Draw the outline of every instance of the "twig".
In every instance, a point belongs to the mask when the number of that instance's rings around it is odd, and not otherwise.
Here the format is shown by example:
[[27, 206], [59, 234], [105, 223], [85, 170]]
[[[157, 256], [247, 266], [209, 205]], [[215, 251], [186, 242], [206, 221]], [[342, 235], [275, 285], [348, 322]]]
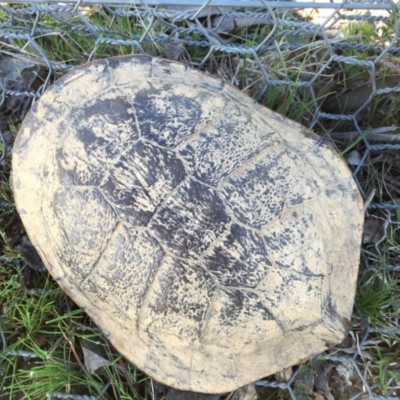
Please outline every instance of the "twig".
[[[389, 133], [400, 129], [400, 127], [394, 126], [383, 127], [371, 129], [369, 131], [366, 135], [369, 141], [381, 141], [400, 142], [400, 134], [394, 134]], [[332, 139], [353, 139], [359, 136], [361, 134], [357, 131], [351, 131], [347, 132], [332, 132], [328, 134]]]

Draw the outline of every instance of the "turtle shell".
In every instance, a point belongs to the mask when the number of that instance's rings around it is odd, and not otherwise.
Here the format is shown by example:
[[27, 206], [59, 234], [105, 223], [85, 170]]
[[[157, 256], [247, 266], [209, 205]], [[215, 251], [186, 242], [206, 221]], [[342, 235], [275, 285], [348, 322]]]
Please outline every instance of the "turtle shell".
[[159, 381], [179, 389], [210, 393], [229, 391], [306, 359], [341, 341], [349, 326], [355, 292], [363, 218], [363, 205], [358, 189], [346, 164], [333, 149], [308, 130], [259, 105], [236, 89], [220, 80], [177, 63], [144, 55], [136, 55], [97, 61], [77, 68], [56, 82], [34, 105], [25, 120], [16, 140], [13, 156], [13, 185], [17, 207], [30, 238], [51, 274], [76, 303], [84, 309], [119, 351], [138, 367]]

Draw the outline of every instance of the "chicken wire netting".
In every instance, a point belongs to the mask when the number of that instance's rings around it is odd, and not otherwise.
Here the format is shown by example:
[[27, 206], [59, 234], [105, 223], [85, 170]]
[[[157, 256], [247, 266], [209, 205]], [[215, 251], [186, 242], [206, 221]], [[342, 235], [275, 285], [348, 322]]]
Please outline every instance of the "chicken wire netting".
[[[400, 81], [399, 10], [397, 3], [390, 1], [305, 2], [248, 0], [172, 1], [120, 1], [98, 2], [0, 2], [0, 138], [3, 144], [3, 162], [11, 151], [16, 129], [26, 114], [33, 100], [39, 97], [53, 81], [75, 67], [88, 61], [121, 54], [146, 53], [175, 60], [216, 75], [238, 87], [260, 102], [316, 131], [323, 138], [334, 142], [347, 160], [366, 202], [367, 218], [360, 276], [364, 277], [380, 263], [381, 243], [389, 240], [387, 230], [394, 220], [399, 219], [400, 201], [400, 167], [398, 126]], [[309, 363], [309, 368], [289, 369], [273, 379], [256, 382], [256, 388], [266, 388], [269, 398], [291, 398], [384, 399], [399, 398], [399, 382], [394, 378], [382, 383], [371, 370], [372, 359], [369, 351], [383, 335], [389, 343], [400, 334], [397, 317], [384, 327], [371, 326], [369, 319], [356, 307], [352, 328], [348, 337], [341, 345]], [[398, 247], [394, 246], [385, 260], [385, 268], [399, 274]], [[3, 200], [0, 204], [5, 210], [14, 204]], [[336, 398], [331, 393], [334, 385], [338, 385]], [[62, 393], [52, 393], [51, 398], [63, 397]], [[36, 357], [27, 351], [21, 357]], [[395, 362], [390, 368], [399, 368]]]

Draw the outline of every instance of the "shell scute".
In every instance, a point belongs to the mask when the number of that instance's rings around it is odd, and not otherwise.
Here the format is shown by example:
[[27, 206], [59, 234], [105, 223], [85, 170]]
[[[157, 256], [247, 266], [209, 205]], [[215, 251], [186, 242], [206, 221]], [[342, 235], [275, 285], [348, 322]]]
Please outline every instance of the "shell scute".
[[[96, 300], [96, 304], [103, 309], [108, 309], [117, 320], [122, 317], [135, 326], [138, 321], [138, 317], [143, 298], [150, 286], [164, 253], [157, 241], [147, 232], [125, 224], [121, 222], [113, 233], [105, 250], [89, 274], [82, 283], [82, 289]], [[109, 281], [113, 282], [111, 287]]]
[[172, 152], [147, 142], [138, 141], [128, 151], [121, 155], [117, 162], [110, 167], [109, 175], [100, 187], [104, 196], [116, 211], [120, 218], [136, 226], [147, 225], [159, 205], [165, 201], [171, 192], [185, 178], [185, 170], [183, 164]]
[[278, 142], [277, 135], [271, 130], [266, 129], [258, 124], [252, 121], [253, 117], [251, 110], [246, 110], [241, 108], [233, 103], [229, 103], [225, 108], [218, 121], [215, 121], [213, 125], [201, 131], [199, 135], [184, 146], [186, 147], [180, 149], [179, 153], [186, 162], [190, 171], [196, 178], [209, 185], [216, 186], [226, 177], [240, 167], [251, 158]]
[[218, 107], [212, 107], [212, 95], [201, 90], [194, 88], [182, 92], [182, 88], [170, 84], [158, 85], [154, 84], [137, 92], [134, 101], [136, 113], [142, 137], [165, 147], [174, 148], [199, 131], [211, 121], [218, 112]]
[[141, 315], [141, 324], [145, 332], [153, 333], [162, 340], [160, 332], [179, 338], [185, 339], [184, 346], [188, 352], [191, 344], [200, 343], [203, 322], [205, 319], [216, 289], [216, 284], [210, 275], [198, 265], [171, 257], [166, 257], [164, 261], [160, 266], [155, 277], [155, 284], [151, 286], [142, 306], [147, 308], [147, 312]]
[[226, 213], [224, 203], [218, 194], [217, 191], [197, 181], [191, 180], [184, 182], [175, 192], [173, 197], [171, 197], [160, 207], [155, 215], [150, 222], [149, 227], [154, 233], [161, 243], [173, 253], [180, 257], [197, 257], [208, 249], [223, 233], [227, 231], [230, 218]]
[[[282, 335], [283, 332], [276, 319], [265, 304], [262, 298], [257, 294], [252, 292], [235, 289], [229, 290], [220, 290], [216, 299], [213, 303], [209, 314], [209, 318], [203, 334], [203, 343], [211, 343], [215, 346], [224, 350], [229, 349], [230, 354], [234, 357], [241, 352], [246, 345], [254, 342], [255, 338], [258, 338], [260, 345], [259, 349], [261, 349], [263, 339], [269, 336]], [[252, 329], [247, 329], [250, 322]]]
[[274, 153], [266, 155], [262, 161], [250, 163], [240, 171], [233, 176], [228, 177], [221, 186], [221, 193], [226, 202], [227, 206], [240, 222], [251, 227], [259, 229], [280, 216], [288, 197], [291, 182], [290, 175], [291, 170], [290, 165], [283, 164], [284, 153], [277, 154]]
[[139, 136], [135, 119], [133, 113], [134, 109], [130, 101], [117, 92], [108, 92], [107, 97], [101, 100], [93, 102], [85, 107], [81, 116], [77, 117], [78, 136], [85, 147], [87, 154], [91, 154], [102, 163], [111, 163], [129, 146], [137, 140]]
[[[99, 256], [105, 248], [112, 233], [117, 223], [117, 219], [115, 213], [103, 197], [99, 190], [95, 188], [88, 188], [60, 187], [55, 191], [53, 201], [53, 215], [47, 215], [49, 227], [56, 223], [57, 230], [51, 229], [54, 234], [53, 239], [58, 248], [58, 253], [65, 267], [65, 273], [74, 281], [80, 284], [90, 272]], [[86, 210], [84, 214], [77, 213], [77, 210], [82, 210]], [[71, 266], [75, 268], [68, 268]]]
[[68, 119], [61, 122], [59, 128], [64, 131], [64, 140], [58, 149], [56, 159], [59, 169], [60, 180], [63, 184], [80, 185], [99, 185], [106, 174], [109, 165], [113, 163], [128, 146], [134, 143], [139, 137], [133, 113], [133, 109], [128, 99], [122, 96], [120, 92], [113, 90], [108, 90], [102, 92], [103, 98], [98, 101], [93, 100], [72, 114]]
[[259, 284], [258, 289], [261, 298], [264, 297], [269, 310], [284, 332], [288, 334], [297, 329], [303, 329], [318, 323], [322, 320], [324, 308], [324, 297], [322, 293], [326, 290], [326, 280], [321, 276], [310, 276], [306, 273], [298, 273], [286, 268], [276, 269], [270, 270], [266, 277]]
[[204, 262], [207, 269], [218, 281], [221, 285], [241, 287], [255, 288], [265, 275], [272, 264], [269, 258], [261, 236], [255, 232], [245, 228], [236, 224], [232, 224], [228, 235], [217, 243], [215, 246], [204, 255]]

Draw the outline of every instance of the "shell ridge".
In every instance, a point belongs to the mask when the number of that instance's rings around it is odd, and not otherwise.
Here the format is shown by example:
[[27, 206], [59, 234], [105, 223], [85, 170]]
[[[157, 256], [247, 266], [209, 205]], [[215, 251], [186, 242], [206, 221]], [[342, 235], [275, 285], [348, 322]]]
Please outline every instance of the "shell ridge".
[[108, 235], [108, 237], [104, 246], [102, 250], [93, 264], [90, 270], [85, 277], [81, 282], [79, 282], [80, 285], [87, 284], [87, 279], [88, 279], [90, 275], [92, 275], [107, 249], [109, 244], [113, 238], [116, 233], [118, 228], [121, 224], [121, 222], [117, 222], [117, 223], [114, 228], [110, 235]]
[[97, 189], [102, 195], [100, 185], [94, 185], [90, 184], [86, 185], [80, 184], [62, 184], [58, 187], [72, 189], [77, 189], [84, 190], [90, 188]]
[[131, 145], [126, 148], [118, 154], [112, 162], [106, 163], [106, 167], [104, 171], [104, 174], [100, 182], [96, 187], [99, 187], [99, 191], [102, 185], [104, 185], [107, 180], [108, 180], [111, 173], [111, 169], [119, 162], [120, 162], [120, 159], [126, 155], [126, 153], [130, 152], [135, 145], [141, 140], [139, 137], [138, 139], [131, 143]]
[[[213, 305], [215, 303], [217, 294], [219, 296], [221, 290], [229, 293], [233, 293], [236, 291], [250, 293], [254, 294], [260, 301], [265, 308], [266, 311], [277, 324], [283, 333], [285, 329], [284, 325], [271, 309], [269, 305], [270, 302], [263, 292], [259, 291], [259, 290], [247, 287], [230, 285], [226, 285], [222, 284], [217, 281], [216, 284], [216, 288], [203, 319], [201, 323], [202, 325], [200, 331], [199, 338], [200, 344], [203, 344], [204, 340], [207, 335], [207, 331], [209, 323], [212, 317]], [[207, 271], [211, 276], [212, 272]]]
[[[217, 244], [226, 239], [226, 238], [230, 233], [231, 228], [232, 224], [231, 220], [226, 226], [226, 230], [221, 234], [215, 237], [214, 241], [210, 243], [209, 247], [199, 254], [197, 258], [200, 261], [202, 261], [203, 265], [206, 265], [204, 258], [206, 256], [210, 254]], [[213, 275], [211, 271], [210, 273], [212, 275]]]
[[175, 149], [177, 153], [179, 152], [190, 143], [194, 141], [201, 133], [206, 132], [207, 132], [209, 128], [214, 126], [217, 122], [221, 120], [226, 108], [227, 108], [230, 103], [226, 102], [222, 108], [222, 109], [219, 114], [215, 114], [206, 125], [199, 129], [183, 141], [177, 146], [176, 145]]
[[[246, 229], [248, 229], [256, 233], [258, 233], [262, 232], [262, 228], [259, 228], [248, 225], [239, 220], [236, 216], [233, 210], [229, 207], [225, 207], [225, 211], [229, 218], [236, 224]], [[219, 189], [211, 186], [219, 194], [224, 204], [228, 202], [227, 201], [224, 196], [223, 192]], [[204, 182], [198, 181], [202, 183]]]
[[194, 176], [191, 176], [190, 178], [191, 180], [196, 182], [213, 190], [218, 192], [219, 193], [215, 186], [212, 185], [208, 183], [202, 181], [198, 178]]
[[[217, 190], [221, 190], [221, 188], [227, 180], [231, 178], [234, 175], [238, 174], [249, 166], [251, 165], [255, 165], [253, 161], [261, 157], [263, 153], [267, 151], [271, 151], [271, 147], [275, 147], [276, 143], [272, 143], [271, 145], [267, 145], [261, 150], [255, 154], [251, 156], [237, 167], [230, 172], [230, 173], [220, 180], [220, 182], [216, 185]], [[278, 154], [280, 156], [284, 154], [285, 150]]]
[[145, 227], [149, 227], [153, 220], [157, 215], [158, 211], [164, 206], [175, 193], [175, 191], [179, 190], [179, 188], [189, 181], [189, 178], [186, 174], [185, 177], [180, 181], [178, 185], [175, 186], [165, 198], [165, 199], [156, 206], [154, 211], [152, 215], [148, 220]]
[[161, 243], [158, 242], [158, 240], [148, 233], [151, 238], [157, 242], [163, 251], [163, 254], [160, 259], [157, 265], [154, 269], [152, 273], [150, 275], [146, 283], [146, 287], [141, 297], [141, 301], [138, 305], [138, 316], [136, 322], [136, 328], [139, 333], [140, 329], [139, 330], [140, 323], [141, 319], [142, 321], [142, 316], [144, 305], [145, 304], [151, 288], [156, 278], [158, 272], [165, 259], [165, 258], [169, 256], [165, 251]]
[[320, 193], [318, 193], [315, 198], [305, 199], [306, 200], [303, 199], [301, 203], [288, 207], [287, 204], [289, 203], [288, 199], [289, 199], [287, 195], [284, 202], [284, 205], [281, 211], [280, 215], [279, 215], [260, 228], [261, 231], [270, 225], [278, 220], [282, 220], [286, 218], [287, 214], [292, 213], [298, 209], [302, 208], [305, 205], [313, 203], [318, 201], [318, 197], [320, 196]]
[[[269, 247], [267, 244], [263, 235], [260, 235], [268, 256], [271, 263], [271, 268], [274, 270], [278, 270], [276, 260], [275, 260], [273, 252], [269, 252]], [[271, 300], [268, 300], [268, 298], [265, 293], [262, 293], [258, 288], [263, 282], [268, 280], [269, 279], [268, 274], [264, 274], [266, 275], [260, 280], [255, 289], [257, 293], [263, 295], [263, 298], [264, 302], [265, 302], [269, 301], [271, 304]], [[267, 307], [265, 303], [264, 304], [273, 317], [276, 322], [283, 333], [285, 332], [285, 326], [269, 307]]]
[[93, 187], [96, 188], [104, 200], [107, 204], [112, 210], [118, 222], [128, 222], [121, 218], [118, 212], [114, 206], [104, 195], [101, 190], [101, 185], [102, 187], [103, 183]]
[[152, 56], [148, 63], [149, 65], [149, 69], [148, 73], [150, 78], [153, 78], [153, 74], [154, 66], [159, 63], [157, 59], [153, 57]]
[[[146, 188], [145, 183], [143, 176], [146, 176], [146, 171], [142, 170], [144, 169], [139, 166], [137, 164], [132, 167], [132, 171], [133, 171], [141, 189], [143, 192], [147, 200], [155, 209], [156, 211], [157, 207], [157, 206], [152, 199], [148, 189]], [[152, 214], [154, 215], [155, 210]]]
[[[209, 322], [210, 322], [211, 318], [211, 314], [213, 310], [213, 304], [216, 300], [216, 296], [220, 294], [219, 293], [221, 285], [216, 280], [216, 288], [213, 294], [210, 302], [208, 305], [207, 310], [204, 314], [203, 320], [201, 321], [201, 325], [199, 337], [199, 341], [201, 346], [203, 345], [204, 338], [205, 338]], [[212, 277], [215, 282], [215, 279], [212, 275]]]
[[238, 380], [239, 375], [239, 371], [237, 363], [237, 361], [234, 356], [232, 359], [235, 372], [235, 376], [231, 378], [233, 378], [235, 382], [235, 385], [239, 387], [241, 386], [241, 385]]
[[[253, 293], [257, 295], [260, 299], [260, 300], [272, 318], [277, 324], [280, 329], [282, 334], [285, 334], [286, 329], [284, 324], [278, 316], [271, 309], [271, 303], [273, 303], [273, 300], [269, 299], [266, 295], [266, 293], [264, 293], [256, 289], [253, 289]], [[260, 281], [259, 285], [260, 285], [262, 281], [267, 280], [268, 275], [267, 275]], [[247, 291], [251, 292], [250, 290]]]
[[190, 388], [192, 387], [192, 383], [193, 369], [193, 361], [194, 351], [192, 347], [190, 350], [190, 359], [189, 368], [189, 372], [188, 377], [189, 375], [188, 382], [188, 387]]

